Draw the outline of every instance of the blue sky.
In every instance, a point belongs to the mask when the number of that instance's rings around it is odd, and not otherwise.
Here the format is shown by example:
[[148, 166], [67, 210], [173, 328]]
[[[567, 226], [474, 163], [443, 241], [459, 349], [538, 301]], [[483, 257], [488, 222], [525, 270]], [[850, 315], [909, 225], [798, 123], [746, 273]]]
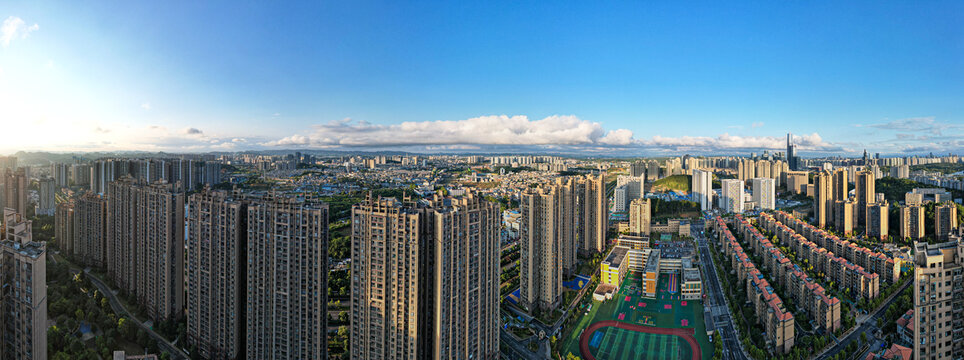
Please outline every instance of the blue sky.
[[757, 2], [738, 4], [549, 3], [545, 4], [423, 2], [416, 4], [359, 1], [292, 4], [241, 2], [83, 3], [13, 2], [0, 7], [0, 121], [31, 135], [0, 145], [0, 153], [22, 149], [75, 150], [149, 150], [192, 151], [297, 148], [394, 148], [419, 151], [561, 149], [634, 154], [746, 152], [781, 148], [787, 131], [799, 134], [803, 149], [816, 154], [871, 150], [885, 153], [962, 152], [964, 139], [964, 2], [806, 2]]

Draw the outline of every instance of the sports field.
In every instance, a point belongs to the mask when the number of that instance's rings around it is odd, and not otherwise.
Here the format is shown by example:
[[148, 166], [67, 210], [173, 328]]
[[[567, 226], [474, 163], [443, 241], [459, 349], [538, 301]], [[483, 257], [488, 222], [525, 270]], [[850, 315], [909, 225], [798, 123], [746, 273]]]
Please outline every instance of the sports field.
[[[587, 315], [585, 310], [571, 333], [563, 338], [562, 353], [564, 357], [569, 353], [583, 358], [610, 359], [690, 359], [695, 355], [694, 346], [701, 349], [702, 360], [712, 359], [713, 349], [706, 334], [703, 318], [703, 307], [701, 301], [685, 301], [680, 299], [678, 280], [663, 273], [658, 282], [657, 299], [644, 299], [641, 294], [641, 279], [634, 275], [628, 275], [614, 298], [604, 302], [595, 301]], [[587, 339], [585, 349], [580, 348], [581, 336]], [[678, 288], [671, 288], [670, 283], [675, 283]], [[583, 355], [584, 350], [589, 352], [588, 356]]]

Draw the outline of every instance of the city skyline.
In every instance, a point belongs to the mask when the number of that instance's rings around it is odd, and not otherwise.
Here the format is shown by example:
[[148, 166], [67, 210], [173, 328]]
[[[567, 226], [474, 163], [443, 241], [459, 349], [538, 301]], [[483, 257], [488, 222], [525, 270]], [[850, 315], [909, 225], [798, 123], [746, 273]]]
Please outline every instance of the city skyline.
[[43, 133], [44, 137], [14, 137], [0, 145], [0, 154], [19, 150], [192, 152], [291, 149], [380, 150], [391, 149], [416, 152], [500, 152], [646, 156], [783, 151], [785, 133], [794, 132], [801, 155], [856, 155], [865, 150], [890, 155], [960, 152], [964, 130], [963, 83], [964, 33], [958, 27], [964, 4], [948, 2], [909, 5], [897, 3], [706, 5], [698, 7], [626, 4], [587, 8], [572, 4], [508, 6], [501, 5], [290, 4], [286, 6], [206, 4], [94, 4], [15, 3], [0, 12], [0, 116], [10, 132]]

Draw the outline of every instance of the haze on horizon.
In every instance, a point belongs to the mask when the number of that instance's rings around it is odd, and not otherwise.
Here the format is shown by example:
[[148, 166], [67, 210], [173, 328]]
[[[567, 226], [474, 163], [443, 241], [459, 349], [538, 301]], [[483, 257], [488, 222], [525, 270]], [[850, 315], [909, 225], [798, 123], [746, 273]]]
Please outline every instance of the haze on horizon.
[[394, 150], [421, 152], [560, 152], [630, 156], [690, 153], [742, 153], [784, 149], [786, 133], [791, 131], [804, 154], [853, 155], [865, 150], [885, 154], [964, 153], [964, 2], [850, 2], [726, 4], [580, 4], [444, 3], [399, 4], [391, 2], [261, 4], [165, 2], [160, 4], [91, 2], [71, 3], [13, 1], [0, 10], [0, 118], [6, 134], [0, 153], [20, 151], [114, 151], [129, 150], [186, 152], [299, 149]]

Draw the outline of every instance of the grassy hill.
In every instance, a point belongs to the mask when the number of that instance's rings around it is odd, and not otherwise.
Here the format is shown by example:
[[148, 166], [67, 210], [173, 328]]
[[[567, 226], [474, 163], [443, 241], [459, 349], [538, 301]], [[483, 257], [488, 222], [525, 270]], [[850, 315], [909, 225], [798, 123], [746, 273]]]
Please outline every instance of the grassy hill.
[[662, 179], [656, 180], [653, 185], [653, 191], [671, 191], [673, 190], [688, 193], [691, 191], [691, 175], [673, 175]]
[[899, 201], [903, 201], [906, 193], [911, 191], [915, 188], [933, 188], [938, 186], [924, 184], [908, 179], [901, 179], [890, 177], [885, 177], [876, 180], [875, 188], [876, 192], [884, 194], [886, 200], [890, 202]]

